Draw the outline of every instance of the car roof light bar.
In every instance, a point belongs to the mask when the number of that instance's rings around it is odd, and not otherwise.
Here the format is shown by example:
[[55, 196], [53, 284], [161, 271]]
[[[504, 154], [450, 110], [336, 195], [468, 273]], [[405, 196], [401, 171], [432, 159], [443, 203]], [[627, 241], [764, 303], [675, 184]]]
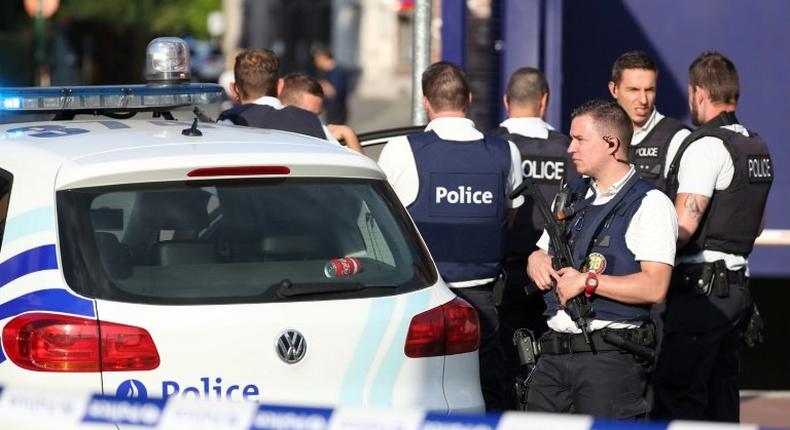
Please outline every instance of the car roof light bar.
[[212, 104], [221, 101], [223, 88], [216, 84], [186, 84], [184, 85], [165, 85], [159, 86], [139, 85], [51, 87], [0, 88], [0, 110], [18, 112], [51, 112], [75, 110], [112, 110], [119, 111], [168, 109], [183, 106]]

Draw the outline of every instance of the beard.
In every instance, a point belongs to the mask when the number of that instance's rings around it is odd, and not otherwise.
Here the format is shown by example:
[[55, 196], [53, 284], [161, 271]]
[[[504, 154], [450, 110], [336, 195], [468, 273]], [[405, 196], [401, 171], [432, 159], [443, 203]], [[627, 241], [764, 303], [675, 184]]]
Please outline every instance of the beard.
[[702, 125], [703, 122], [701, 120], [699, 111], [696, 105], [692, 103], [690, 106], [690, 112], [691, 120], [693, 125], [698, 126]]

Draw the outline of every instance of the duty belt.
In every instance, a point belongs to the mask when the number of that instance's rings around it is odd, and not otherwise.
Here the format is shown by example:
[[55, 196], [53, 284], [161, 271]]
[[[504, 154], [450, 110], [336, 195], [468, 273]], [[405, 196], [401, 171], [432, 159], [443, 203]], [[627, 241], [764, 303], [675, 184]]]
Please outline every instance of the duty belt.
[[[591, 332], [591, 345], [586, 343], [582, 334], [568, 334], [551, 331], [541, 337], [539, 341], [539, 353], [544, 354], [561, 354], [609, 351], [625, 351], [641, 355], [653, 355], [646, 352], [655, 344], [655, 336], [654, 329], [651, 323], [637, 329], [604, 329]], [[623, 346], [623, 341], [628, 344]]]

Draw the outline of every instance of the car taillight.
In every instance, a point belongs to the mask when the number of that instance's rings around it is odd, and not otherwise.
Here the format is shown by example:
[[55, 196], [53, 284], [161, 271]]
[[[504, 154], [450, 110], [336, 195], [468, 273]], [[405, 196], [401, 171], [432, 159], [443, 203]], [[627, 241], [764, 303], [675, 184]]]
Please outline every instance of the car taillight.
[[2, 339], [3, 347], [8, 358], [22, 368], [39, 371], [68, 372], [124, 371], [156, 369], [159, 365], [159, 358], [157, 349], [149, 333], [143, 328], [73, 316], [41, 313], [22, 314], [12, 320], [3, 328]]
[[473, 307], [459, 297], [454, 300], [414, 316], [411, 321], [405, 343], [405, 354], [409, 357], [415, 358], [466, 353], [478, 349], [480, 340], [480, 326], [477, 314]]

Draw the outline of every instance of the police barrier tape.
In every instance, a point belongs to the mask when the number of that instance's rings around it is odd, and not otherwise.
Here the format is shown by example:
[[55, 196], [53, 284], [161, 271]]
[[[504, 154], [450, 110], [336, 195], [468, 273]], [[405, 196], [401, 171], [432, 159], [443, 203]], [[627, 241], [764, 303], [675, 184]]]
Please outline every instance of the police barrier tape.
[[595, 419], [589, 416], [510, 412], [499, 414], [463, 415], [425, 412], [414, 410], [388, 410], [384, 409], [299, 407], [241, 402], [191, 399], [176, 397], [165, 399], [131, 399], [93, 394], [75, 395], [0, 387], [0, 429], [116, 429], [263, 430], [367, 430], [371, 429], [426, 430], [507, 430], [525, 429], [620, 430], [629, 428], [647, 430], [669, 429], [676, 430], [759, 429], [757, 425], [742, 425], [676, 421], [670, 422], [626, 422]]

